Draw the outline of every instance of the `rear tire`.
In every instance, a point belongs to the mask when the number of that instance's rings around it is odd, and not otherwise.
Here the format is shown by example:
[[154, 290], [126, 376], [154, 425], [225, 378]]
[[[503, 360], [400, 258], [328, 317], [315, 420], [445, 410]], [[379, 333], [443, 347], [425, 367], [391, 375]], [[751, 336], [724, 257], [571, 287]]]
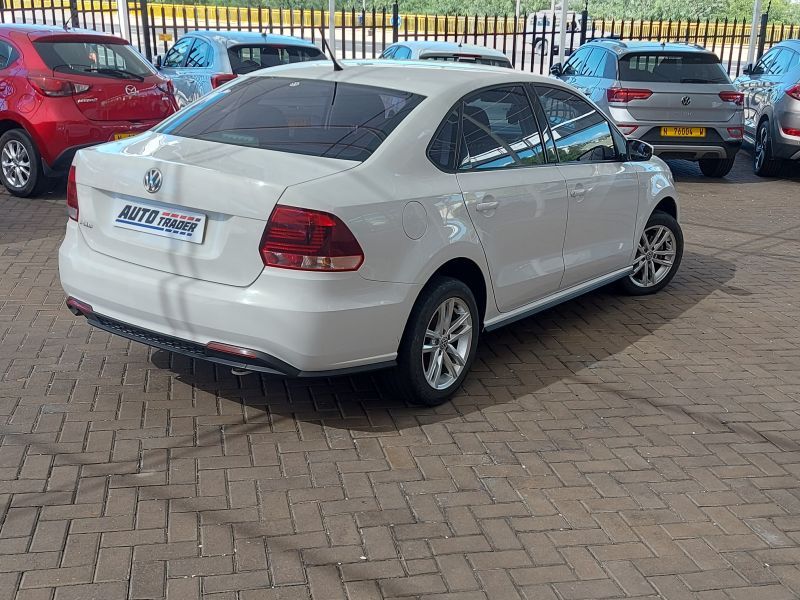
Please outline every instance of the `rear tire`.
[[467, 375], [475, 358], [481, 320], [474, 294], [466, 284], [459, 280], [448, 277], [436, 277], [424, 288], [411, 313], [399, 348], [396, 367], [390, 373], [390, 383], [398, 395], [406, 401], [427, 406], [436, 406], [445, 402], [459, 389]]
[[782, 166], [782, 162], [774, 158], [772, 151], [771, 128], [768, 120], [764, 119], [759, 125], [756, 135], [753, 158], [754, 162], [754, 171], [757, 176], [764, 177], [776, 177], [780, 171]]
[[41, 156], [33, 141], [23, 129], [13, 129], [8, 131], [0, 137], [0, 181], [12, 195], [25, 198], [35, 196], [47, 190], [53, 183], [43, 172]]
[[699, 166], [701, 171], [706, 177], [719, 178], [726, 176], [731, 170], [735, 162], [735, 157], [731, 158], [723, 159], [714, 159], [704, 158], [699, 160]]
[[684, 240], [681, 228], [675, 218], [664, 212], [656, 211], [650, 216], [638, 243], [633, 272], [619, 281], [619, 288], [626, 294], [636, 296], [653, 294], [661, 290], [671, 281], [678, 269], [682, 259]]

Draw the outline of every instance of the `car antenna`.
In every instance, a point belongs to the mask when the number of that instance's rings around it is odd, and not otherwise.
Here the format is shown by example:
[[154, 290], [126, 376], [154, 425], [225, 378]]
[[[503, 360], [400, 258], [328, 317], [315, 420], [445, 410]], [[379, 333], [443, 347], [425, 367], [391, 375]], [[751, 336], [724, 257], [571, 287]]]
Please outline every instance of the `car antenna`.
[[324, 33], [320, 27], [320, 36], [324, 49], [327, 50], [333, 63], [334, 67], [334, 71], [340, 71], [344, 70], [342, 65], [337, 60], [332, 49], [331, 49], [324, 36]]

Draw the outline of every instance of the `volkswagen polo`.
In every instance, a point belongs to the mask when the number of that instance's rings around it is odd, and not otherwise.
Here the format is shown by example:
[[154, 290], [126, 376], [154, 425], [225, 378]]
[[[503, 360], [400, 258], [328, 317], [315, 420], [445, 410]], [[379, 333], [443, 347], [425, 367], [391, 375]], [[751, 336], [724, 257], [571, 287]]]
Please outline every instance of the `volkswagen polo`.
[[628, 294], [650, 294], [666, 286], [680, 265], [683, 247], [676, 194], [668, 167], [642, 141], [627, 141], [597, 107], [563, 83], [502, 68], [444, 63], [345, 62], [343, 70], [334, 70], [329, 62], [305, 63], [249, 74], [223, 86], [140, 137], [79, 152], [68, 179], [68, 229], [59, 254], [60, 275], [69, 308], [96, 327], [145, 344], [240, 369], [294, 376], [327, 376], [390, 367], [399, 393], [407, 399], [434, 406], [457, 391], [475, 357], [480, 332], [502, 326], [614, 281]]

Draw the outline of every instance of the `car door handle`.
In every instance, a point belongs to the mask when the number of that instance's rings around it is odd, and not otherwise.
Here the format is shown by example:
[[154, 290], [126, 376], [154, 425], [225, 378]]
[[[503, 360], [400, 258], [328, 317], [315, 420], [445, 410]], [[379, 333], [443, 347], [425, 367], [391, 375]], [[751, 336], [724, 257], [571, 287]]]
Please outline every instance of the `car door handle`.
[[586, 189], [582, 186], [577, 186], [570, 191], [570, 197], [578, 199], [583, 199], [586, 193]]
[[498, 207], [499, 203], [498, 201], [487, 201], [483, 202], [480, 202], [475, 205], [475, 210], [482, 212], [487, 212], [495, 210]]

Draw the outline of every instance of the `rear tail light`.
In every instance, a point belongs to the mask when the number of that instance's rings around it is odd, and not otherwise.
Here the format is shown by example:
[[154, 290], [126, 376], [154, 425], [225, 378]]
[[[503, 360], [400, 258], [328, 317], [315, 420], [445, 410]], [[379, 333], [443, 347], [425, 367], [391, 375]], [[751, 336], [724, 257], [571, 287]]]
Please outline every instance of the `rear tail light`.
[[221, 86], [226, 83], [236, 78], [238, 76], [234, 74], [224, 74], [220, 73], [211, 76], [211, 82], [212, 88], [216, 88]]
[[624, 124], [618, 124], [618, 128], [622, 134], [626, 136], [630, 135], [638, 129], [638, 125]]
[[652, 91], [644, 89], [622, 88], [609, 88], [607, 91], [607, 100], [611, 103], [627, 103], [633, 100], [643, 100], [647, 99], [652, 95]]
[[61, 97], [70, 96], [83, 93], [89, 90], [91, 86], [87, 84], [78, 83], [63, 79], [47, 76], [29, 76], [28, 80], [35, 89], [44, 96], [53, 97]]
[[76, 179], [76, 168], [74, 165], [70, 167], [68, 177], [66, 193], [67, 211], [69, 218], [78, 222], [79, 210]]
[[170, 95], [174, 95], [174, 86], [171, 80], [167, 79], [157, 84], [158, 89], [165, 93]]
[[305, 209], [278, 205], [274, 210], [266, 227], [260, 246], [260, 254], [265, 265], [289, 269], [315, 271], [353, 271], [358, 269], [364, 261], [364, 254], [358, 242], [348, 227], [336, 216], [328, 213]]
[[786, 93], [791, 97], [797, 100], [800, 100], [800, 82], [787, 90]]
[[730, 136], [735, 139], [743, 139], [743, 127], [728, 127], [727, 130]]
[[743, 106], [744, 97], [743, 93], [739, 92], [731, 91], [724, 91], [719, 93], [719, 98], [725, 102], [733, 103], [737, 106]]
[[800, 129], [798, 128], [789, 128], [783, 127], [781, 128], [783, 132], [783, 133], [787, 135], [800, 137]]

